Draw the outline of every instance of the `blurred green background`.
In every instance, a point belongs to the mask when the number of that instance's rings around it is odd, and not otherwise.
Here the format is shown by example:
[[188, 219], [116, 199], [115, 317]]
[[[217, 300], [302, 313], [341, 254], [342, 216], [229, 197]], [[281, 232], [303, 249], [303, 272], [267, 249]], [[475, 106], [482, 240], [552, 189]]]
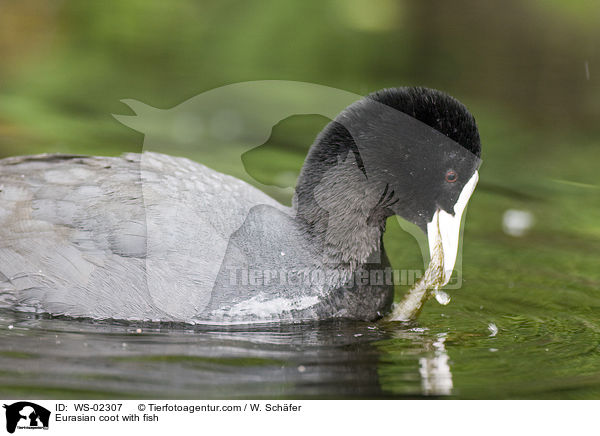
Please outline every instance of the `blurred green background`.
[[[277, 79], [311, 82], [363, 94], [385, 87], [419, 85], [444, 90], [466, 104], [477, 118], [483, 144], [481, 180], [468, 209], [463, 254], [464, 285], [448, 307], [428, 303], [420, 322], [435, 331], [450, 331], [447, 342], [456, 384], [467, 397], [600, 397], [600, 123], [600, 2], [547, 0], [484, 2], [473, 0], [369, 1], [365, 0], [245, 1], [177, 1], [126, 0], [105, 2], [6, 0], [0, 1], [0, 156], [54, 151], [93, 154], [116, 154], [143, 149], [143, 135], [119, 123], [110, 114], [133, 114], [120, 100], [128, 97], [165, 110], [212, 88], [243, 81]], [[298, 116], [281, 121], [266, 144], [242, 157], [251, 181], [292, 187], [309, 145], [327, 120], [318, 116]], [[391, 221], [385, 242], [394, 266], [421, 268], [420, 254], [416, 242]], [[533, 227], [518, 238], [503, 231], [503, 215], [509, 208], [527, 212], [534, 218]], [[396, 350], [387, 351], [380, 372], [389, 392], [402, 391], [402, 380], [393, 378]], [[494, 339], [495, 360], [478, 360], [487, 352], [487, 335], [473, 337], [468, 332], [485, 332], [490, 321], [500, 328]], [[524, 393], [523, 385], [533, 378], [540, 381]], [[213, 166], [227, 172], [226, 160]], [[517, 363], [501, 350], [514, 354]], [[277, 198], [289, 203], [289, 195]]]
[[[119, 101], [129, 97], [160, 108], [168, 108], [209, 89], [241, 81], [269, 79], [296, 80], [317, 83], [363, 94], [388, 86], [421, 85], [442, 89], [464, 101], [482, 122], [493, 117], [516, 124], [510, 130], [569, 133], [589, 137], [598, 131], [597, 120], [600, 109], [600, 86], [598, 58], [600, 4], [596, 2], [540, 1], [472, 2], [364, 0], [283, 2], [273, 1], [178, 1], [175, 5], [167, 2], [134, 0], [100, 2], [3, 0], [0, 4], [0, 123], [2, 135], [0, 151], [3, 155], [49, 150], [88, 152], [130, 150], [141, 144], [141, 137], [119, 125], [109, 114], [127, 112]], [[525, 148], [537, 151], [549, 148], [542, 140], [531, 140]], [[503, 141], [508, 148], [512, 138]]]

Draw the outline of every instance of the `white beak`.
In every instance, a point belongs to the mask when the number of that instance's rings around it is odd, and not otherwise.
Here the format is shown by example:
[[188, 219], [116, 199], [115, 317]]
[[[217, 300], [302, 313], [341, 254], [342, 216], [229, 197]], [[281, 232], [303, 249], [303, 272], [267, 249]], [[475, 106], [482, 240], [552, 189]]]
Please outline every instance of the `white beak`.
[[[464, 210], [474, 190], [479, 178], [477, 170], [464, 187], [454, 207], [454, 216], [442, 210], [438, 209], [435, 213], [431, 222], [427, 224], [427, 229], [430, 254], [432, 260], [440, 257], [443, 261], [443, 279], [440, 286], [447, 284], [451, 278], [457, 257], [461, 222]], [[442, 253], [439, 252], [441, 246]]]

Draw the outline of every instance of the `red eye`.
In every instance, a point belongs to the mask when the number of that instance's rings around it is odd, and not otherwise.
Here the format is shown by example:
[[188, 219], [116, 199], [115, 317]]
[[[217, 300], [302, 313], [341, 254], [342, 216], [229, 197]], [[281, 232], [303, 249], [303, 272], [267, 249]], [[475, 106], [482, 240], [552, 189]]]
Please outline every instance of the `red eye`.
[[458, 177], [457, 173], [455, 171], [451, 170], [450, 170], [446, 173], [445, 180], [449, 183], [453, 183], [457, 181]]

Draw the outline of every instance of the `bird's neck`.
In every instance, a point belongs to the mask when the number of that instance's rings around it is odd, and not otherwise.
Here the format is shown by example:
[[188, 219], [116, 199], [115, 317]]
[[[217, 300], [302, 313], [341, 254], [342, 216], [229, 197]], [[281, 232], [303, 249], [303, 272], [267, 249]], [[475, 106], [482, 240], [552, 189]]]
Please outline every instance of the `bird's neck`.
[[294, 199], [294, 207], [297, 221], [307, 235], [319, 249], [325, 262], [336, 268], [347, 269], [351, 272], [368, 263], [380, 263], [383, 250], [382, 237], [385, 227], [386, 216], [383, 210], [379, 210], [377, 201], [381, 195], [378, 188], [367, 183], [366, 176], [357, 168], [354, 156], [350, 153], [317, 177], [304, 170], [299, 178]]

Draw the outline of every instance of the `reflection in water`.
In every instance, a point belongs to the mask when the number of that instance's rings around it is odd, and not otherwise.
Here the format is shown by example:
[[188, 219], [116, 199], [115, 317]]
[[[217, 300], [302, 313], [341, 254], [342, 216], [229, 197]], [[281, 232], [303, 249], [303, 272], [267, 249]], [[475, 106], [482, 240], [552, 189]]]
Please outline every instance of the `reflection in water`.
[[[560, 323], [554, 319], [532, 319], [522, 316], [503, 317], [493, 322], [486, 316], [473, 321], [464, 315], [451, 327], [447, 317], [437, 325], [430, 319], [427, 328], [390, 323], [329, 322], [281, 325], [274, 324], [228, 327], [102, 322], [50, 318], [0, 310], [0, 398], [184, 398], [203, 399], [226, 398], [399, 398], [433, 397], [494, 398], [598, 398], [600, 392], [599, 327], [580, 317], [563, 318]], [[503, 322], [495, 330], [512, 333], [491, 335], [488, 325]]]
[[392, 340], [379, 342], [375, 345], [381, 352], [379, 370], [381, 387], [384, 391], [395, 396], [401, 395], [410, 397], [425, 396], [446, 396], [453, 395], [453, 379], [445, 343], [448, 336], [448, 332], [434, 333], [423, 327], [405, 328], [395, 323], [386, 325], [391, 333]]
[[423, 357], [419, 359], [419, 371], [422, 378], [422, 384], [423, 394], [428, 395], [451, 395], [453, 386], [452, 375], [449, 364], [449, 357], [446, 351], [444, 343], [446, 339], [447, 333], [440, 333], [432, 344], [433, 352], [433, 357]]
[[100, 323], [86, 321], [42, 318], [24, 314], [1, 312], [0, 317], [0, 397], [39, 397], [48, 396], [105, 397], [126, 396], [130, 397], [229, 398], [259, 397], [268, 398], [286, 397], [315, 398], [377, 397], [382, 395], [377, 370], [379, 352], [372, 344], [390, 336], [373, 324], [336, 322], [286, 325], [270, 324], [231, 327]]
[[239, 326], [203, 326], [97, 322], [40, 317], [35, 315], [0, 311], [0, 397], [74, 396], [79, 397], [118, 397], [241, 398], [254, 397], [337, 398], [416, 397], [424, 395], [450, 395], [452, 388], [452, 378], [444, 345], [445, 334], [434, 335], [423, 329], [412, 329], [393, 323], [381, 324], [337, 321], [331, 322], [292, 324], [270, 324]]

